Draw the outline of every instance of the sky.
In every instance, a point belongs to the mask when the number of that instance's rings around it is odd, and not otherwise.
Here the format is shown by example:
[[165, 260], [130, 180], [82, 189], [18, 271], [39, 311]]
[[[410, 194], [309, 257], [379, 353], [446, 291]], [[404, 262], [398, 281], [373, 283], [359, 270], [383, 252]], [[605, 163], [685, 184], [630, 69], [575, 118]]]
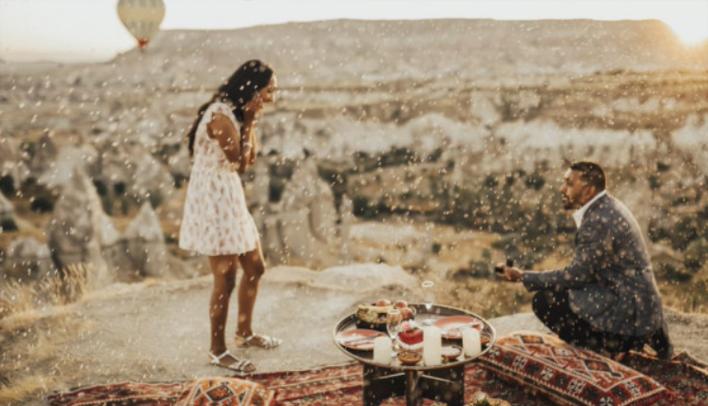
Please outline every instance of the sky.
[[[311, 21], [343, 18], [360, 19], [490, 18], [501, 20], [564, 19], [584, 18], [602, 20], [628, 20], [658, 19], [667, 23], [686, 46], [692, 46], [708, 40], [708, 0], [506, 0], [489, 1], [485, 0], [209, 0], [165, 0], [166, 14], [161, 29], [229, 29], [294, 21]], [[121, 24], [116, 13], [117, 0], [0, 0], [0, 59], [8, 61], [51, 61], [72, 62], [105, 61], [135, 46], [135, 41]]]

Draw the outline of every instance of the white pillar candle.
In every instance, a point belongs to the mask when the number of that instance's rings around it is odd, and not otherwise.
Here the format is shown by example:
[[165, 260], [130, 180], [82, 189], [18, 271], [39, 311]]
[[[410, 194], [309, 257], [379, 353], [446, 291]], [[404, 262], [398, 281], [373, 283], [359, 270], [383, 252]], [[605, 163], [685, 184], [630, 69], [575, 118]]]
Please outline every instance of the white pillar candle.
[[481, 352], [481, 341], [479, 331], [476, 329], [468, 326], [462, 329], [463, 348], [466, 356], [475, 356]]
[[374, 344], [373, 357], [374, 362], [381, 364], [389, 364], [391, 360], [392, 348], [392, 343], [390, 338], [386, 336], [380, 336], [375, 338], [373, 344]]
[[442, 359], [442, 348], [441, 333], [440, 329], [434, 326], [428, 326], [423, 328], [424, 337], [423, 346], [423, 359], [426, 365], [430, 366], [440, 364]]

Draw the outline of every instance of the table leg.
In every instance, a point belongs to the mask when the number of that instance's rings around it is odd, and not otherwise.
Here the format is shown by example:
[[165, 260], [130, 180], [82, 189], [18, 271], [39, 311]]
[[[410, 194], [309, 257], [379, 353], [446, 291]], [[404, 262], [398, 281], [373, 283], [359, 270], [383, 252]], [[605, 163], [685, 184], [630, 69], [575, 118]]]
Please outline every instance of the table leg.
[[464, 366], [440, 370], [429, 371], [424, 374], [418, 371], [410, 370], [404, 373], [396, 372], [389, 369], [364, 365], [363, 378], [363, 402], [365, 406], [378, 406], [382, 401], [391, 397], [405, 395], [406, 401], [406, 406], [421, 406], [423, 398], [444, 402], [449, 406], [464, 406]]
[[419, 380], [420, 375], [418, 371], [410, 370], [406, 372], [406, 406], [420, 406], [422, 403], [422, 392], [418, 386]]
[[464, 366], [440, 370], [429, 371], [420, 377], [419, 385], [422, 392], [422, 396], [426, 398], [444, 402], [449, 406], [464, 406]]
[[363, 372], [363, 401], [365, 406], [378, 406], [384, 400], [391, 397], [404, 395], [406, 386], [406, 376], [401, 372], [395, 372], [388, 369], [373, 367], [375, 366], [364, 365]]

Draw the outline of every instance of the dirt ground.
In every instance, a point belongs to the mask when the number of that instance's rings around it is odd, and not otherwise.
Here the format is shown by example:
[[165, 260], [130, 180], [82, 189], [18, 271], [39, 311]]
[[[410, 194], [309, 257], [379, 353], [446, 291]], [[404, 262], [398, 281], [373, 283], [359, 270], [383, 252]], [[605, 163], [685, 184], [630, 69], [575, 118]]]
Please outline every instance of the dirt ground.
[[[128, 285], [122, 284], [91, 294], [78, 303], [13, 316], [0, 321], [0, 403], [21, 404], [40, 404], [48, 392], [84, 385], [126, 381], [161, 382], [192, 379], [196, 377], [228, 374], [225, 370], [209, 365], [207, 361], [209, 321], [207, 311], [211, 282], [209, 276], [191, 280], [150, 282]], [[233, 352], [254, 361], [259, 371], [294, 370], [349, 361], [333, 344], [332, 330], [337, 320], [353, 310], [358, 303], [381, 297], [416, 301], [418, 281], [402, 269], [384, 265], [364, 264], [339, 267], [317, 272], [302, 268], [276, 267], [268, 271], [263, 281], [256, 306], [254, 327], [256, 331], [274, 335], [284, 339], [282, 347], [269, 351], [257, 349]], [[670, 312], [669, 318], [671, 333], [678, 350], [685, 349], [702, 359], [708, 359], [708, 316]], [[532, 314], [522, 313], [491, 320], [500, 335], [521, 329], [542, 330], [543, 326]], [[236, 302], [234, 297], [227, 327], [227, 337], [232, 336], [235, 328]]]

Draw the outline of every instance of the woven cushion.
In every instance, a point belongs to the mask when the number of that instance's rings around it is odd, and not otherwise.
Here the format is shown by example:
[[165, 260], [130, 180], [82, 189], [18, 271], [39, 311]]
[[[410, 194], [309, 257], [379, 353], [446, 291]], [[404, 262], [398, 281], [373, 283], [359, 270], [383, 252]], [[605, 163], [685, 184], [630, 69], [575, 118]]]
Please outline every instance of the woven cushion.
[[530, 386], [534, 389], [543, 393], [551, 400], [560, 405], [639, 405], [650, 404], [668, 396], [668, 392], [661, 384], [637, 371], [593, 352], [576, 348], [551, 335], [532, 332], [517, 332], [499, 339], [486, 355], [480, 358], [484, 366], [491, 370], [501, 378]]
[[274, 405], [275, 392], [267, 389], [263, 386], [257, 383], [251, 381], [235, 378], [221, 378], [202, 378], [194, 381], [190, 388], [184, 392], [177, 403], [180, 406], [223, 406], [269, 406]]

